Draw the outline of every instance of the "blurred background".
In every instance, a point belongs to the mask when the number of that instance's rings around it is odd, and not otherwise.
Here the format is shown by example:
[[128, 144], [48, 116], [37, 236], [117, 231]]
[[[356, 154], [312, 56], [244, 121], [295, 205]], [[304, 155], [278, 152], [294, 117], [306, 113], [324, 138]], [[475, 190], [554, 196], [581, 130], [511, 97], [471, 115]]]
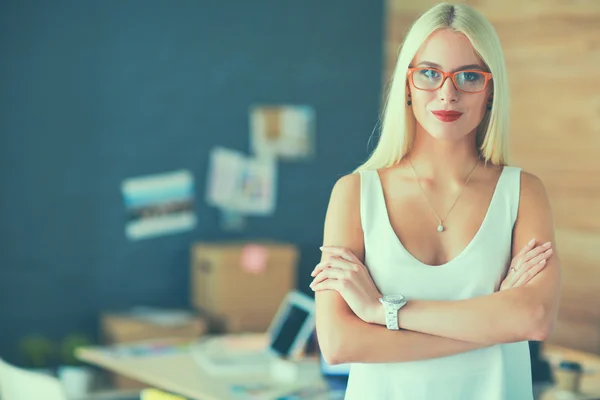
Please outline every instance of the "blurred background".
[[[385, 85], [395, 64], [398, 47], [411, 23], [436, 1], [363, 0], [219, 2], [195, 1], [61, 1], [5, 0], [0, 2], [0, 171], [2, 183], [0, 214], [0, 358], [24, 368], [52, 368], [80, 363], [71, 356], [73, 348], [173, 336], [194, 338], [205, 333], [259, 331], [266, 329], [287, 291], [296, 289], [312, 297], [309, 273], [319, 260], [325, 211], [333, 183], [365, 160], [376, 138], [368, 143], [378, 120]], [[487, 16], [498, 31], [505, 53], [511, 92], [511, 163], [541, 177], [550, 194], [563, 270], [563, 291], [558, 325], [549, 343], [600, 355], [600, 3], [594, 1], [543, 0], [537, 1], [466, 1]], [[136, 387], [135, 382], [112, 380], [120, 388]]]

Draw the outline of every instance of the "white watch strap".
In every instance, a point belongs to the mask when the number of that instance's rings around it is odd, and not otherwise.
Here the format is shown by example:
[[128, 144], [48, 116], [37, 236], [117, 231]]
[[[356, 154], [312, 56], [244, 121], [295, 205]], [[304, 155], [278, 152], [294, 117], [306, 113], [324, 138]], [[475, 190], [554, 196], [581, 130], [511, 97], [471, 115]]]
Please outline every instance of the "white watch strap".
[[399, 330], [398, 317], [398, 311], [399, 307], [392, 305], [385, 305], [386, 323], [387, 328], [391, 330]]

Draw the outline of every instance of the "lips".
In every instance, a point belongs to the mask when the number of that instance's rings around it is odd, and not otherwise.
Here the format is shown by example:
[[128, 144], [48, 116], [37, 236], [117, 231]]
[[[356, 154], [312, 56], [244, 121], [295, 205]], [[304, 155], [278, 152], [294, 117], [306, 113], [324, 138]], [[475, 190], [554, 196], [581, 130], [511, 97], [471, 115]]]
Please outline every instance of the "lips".
[[444, 122], [451, 122], [457, 120], [463, 114], [460, 112], [447, 110], [441, 110], [437, 111], [432, 111], [433, 114], [440, 120]]

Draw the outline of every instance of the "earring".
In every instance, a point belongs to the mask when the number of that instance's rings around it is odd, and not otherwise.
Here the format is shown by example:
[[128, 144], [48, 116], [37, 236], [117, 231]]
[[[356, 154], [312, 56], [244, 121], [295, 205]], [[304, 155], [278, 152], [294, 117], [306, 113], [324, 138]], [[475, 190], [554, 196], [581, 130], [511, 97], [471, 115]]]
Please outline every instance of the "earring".
[[492, 109], [493, 99], [494, 98], [490, 97], [487, 105], [486, 108], [488, 111]]
[[407, 101], [407, 105], [410, 106], [412, 105], [411, 96], [410, 92], [408, 95], [409, 100]]

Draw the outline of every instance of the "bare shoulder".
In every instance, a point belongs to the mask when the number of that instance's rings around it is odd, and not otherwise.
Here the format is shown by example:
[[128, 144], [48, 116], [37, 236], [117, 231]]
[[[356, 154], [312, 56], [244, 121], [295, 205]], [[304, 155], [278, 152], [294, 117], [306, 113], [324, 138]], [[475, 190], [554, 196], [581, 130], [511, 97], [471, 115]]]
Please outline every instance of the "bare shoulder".
[[530, 240], [535, 238], [537, 243], [544, 243], [548, 241], [555, 242], [554, 235], [553, 217], [549, 198], [545, 186], [540, 178], [532, 173], [522, 170], [520, 180], [520, 195], [517, 219], [515, 225], [513, 239], [513, 249], [516, 251], [521, 248]]
[[339, 178], [335, 184], [332, 190], [325, 220], [324, 233], [324, 245], [339, 246], [347, 248], [353, 252], [359, 259], [363, 259], [364, 249], [363, 236], [360, 217], [360, 187], [361, 185], [359, 173], [352, 173]]
[[547, 192], [545, 186], [540, 178], [532, 173], [522, 170], [521, 173], [521, 199], [526, 201], [537, 200], [547, 200], [548, 198]]
[[519, 210], [517, 220], [536, 218], [547, 218], [550, 223], [552, 218], [552, 213], [550, 201], [545, 185], [539, 177], [532, 173], [522, 170], [520, 180], [520, 189]]
[[[364, 261], [364, 242], [360, 219], [360, 174], [354, 173], [340, 177], [332, 188], [327, 211], [323, 236], [323, 245], [344, 247], [352, 252], [359, 260]], [[317, 332], [321, 349], [333, 348], [336, 344], [337, 333], [345, 318], [354, 315], [354, 313], [339, 293], [334, 290], [324, 290], [315, 292], [315, 299], [317, 310]], [[324, 251], [321, 255], [321, 262], [329, 256]]]
[[333, 198], [357, 195], [360, 193], [360, 177], [359, 173], [353, 173], [343, 176], [337, 180], [333, 188], [331, 197]]
[[517, 218], [513, 232], [513, 240], [512, 253], [514, 257], [531, 239], [535, 239], [536, 247], [550, 241], [551, 245], [552, 255], [547, 259], [544, 267], [526, 286], [539, 296], [542, 296], [543, 301], [546, 305], [550, 319], [554, 321], [558, 312], [558, 305], [560, 297], [561, 279], [561, 263], [556, 241], [553, 218], [549, 196], [541, 179], [534, 174], [522, 170], [520, 179], [521, 183], [520, 199]]
[[[357, 172], [338, 178], [332, 189], [324, 225], [323, 245], [344, 247], [352, 252], [359, 260], [364, 261], [364, 242], [360, 218], [360, 176]], [[338, 292], [332, 290], [316, 291], [315, 296], [317, 308], [317, 330], [319, 334], [319, 340], [324, 340], [333, 329], [337, 329], [336, 319], [343, 315], [352, 315], [352, 312], [345, 301]], [[326, 253], [322, 253], [321, 261], [327, 257]]]

